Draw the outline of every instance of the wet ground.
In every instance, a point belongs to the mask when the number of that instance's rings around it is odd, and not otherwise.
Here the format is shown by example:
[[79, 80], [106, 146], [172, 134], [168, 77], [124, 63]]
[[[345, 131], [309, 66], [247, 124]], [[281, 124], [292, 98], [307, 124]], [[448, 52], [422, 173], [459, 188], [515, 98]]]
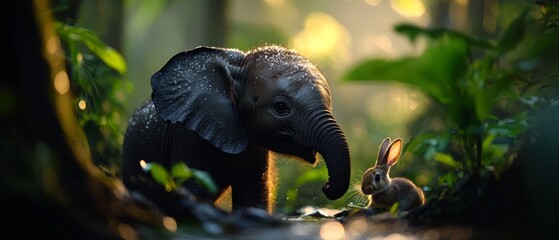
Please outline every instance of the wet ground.
[[343, 239], [388, 239], [392, 240], [419, 239], [435, 240], [440, 239], [451, 239], [455, 240], [468, 239], [512, 239], [502, 235], [496, 235], [490, 232], [477, 230], [471, 227], [459, 226], [448, 226], [426, 227], [414, 226], [410, 224], [400, 216], [395, 216], [389, 213], [383, 213], [369, 216], [363, 212], [353, 213], [349, 217], [347, 210], [336, 210], [307, 207], [304, 213], [299, 216], [283, 217], [273, 224], [263, 224], [259, 226], [248, 227], [242, 230], [229, 232], [225, 229], [214, 226], [213, 231], [211, 225], [202, 227], [205, 231], [179, 229], [173, 237], [177, 239], [277, 239], [285, 240], [296, 239], [322, 239], [326, 240]]

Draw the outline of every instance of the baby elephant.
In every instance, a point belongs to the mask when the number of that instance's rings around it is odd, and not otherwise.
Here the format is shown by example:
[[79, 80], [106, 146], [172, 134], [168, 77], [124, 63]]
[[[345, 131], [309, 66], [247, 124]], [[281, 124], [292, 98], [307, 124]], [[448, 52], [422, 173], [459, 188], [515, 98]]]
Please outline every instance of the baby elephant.
[[144, 172], [140, 163], [156, 162], [168, 168], [180, 162], [186, 163], [189, 167], [208, 172], [214, 180], [218, 188], [218, 194], [209, 193], [193, 180], [186, 182], [184, 186], [200, 200], [214, 201], [223, 192], [231, 186], [233, 210], [254, 207], [272, 210], [274, 190], [274, 170], [271, 151], [315, 165], [320, 153], [326, 164], [330, 180], [323, 185], [322, 191], [328, 199], [338, 199], [348, 190], [350, 175], [350, 161], [349, 148], [344, 134], [333, 116], [331, 93], [326, 79], [313, 64], [293, 50], [277, 46], [265, 46], [246, 52], [232, 49], [201, 47], [178, 53], [169, 59], [151, 78], [151, 99], [138, 109], [131, 118], [124, 138], [122, 176], [127, 187], [141, 193], [170, 213], [178, 209], [171, 207], [182, 200], [172, 192], [166, 192], [163, 186], [155, 183], [150, 175]]
[[374, 207], [385, 210], [390, 208], [396, 203], [398, 203], [398, 211], [408, 211], [425, 203], [424, 195], [422, 190], [409, 180], [404, 178], [390, 178], [389, 173], [390, 167], [394, 165], [398, 160], [401, 154], [403, 144], [401, 139], [398, 138], [391, 142], [390, 138], [385, 138], [381, 145], [376, 163], [373, 167], [368, 169], [363, 175], [361, 190], [362, 194], [370, 195], [370, 202], [368, 208]]

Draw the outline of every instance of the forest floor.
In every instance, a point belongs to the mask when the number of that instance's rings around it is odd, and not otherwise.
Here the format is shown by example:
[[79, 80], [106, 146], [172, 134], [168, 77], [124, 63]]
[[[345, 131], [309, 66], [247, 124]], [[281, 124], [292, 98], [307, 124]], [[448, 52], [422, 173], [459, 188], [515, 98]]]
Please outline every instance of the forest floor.
[[506, 226], [491, 226], [487, 227], [458, 225], [454, 224], [429, 226], [415, 224], [405, 219], [405, 215], [396, 216], [388, 212], [371, 215], [367, 214], [364, 209], [356, 211], [347, 209], [339, 210], [309, 207], [304, 207], [306, 212], [298, 216], [283, 217], [271, 216], [279, 221], [262, 220], [259, 224], [245, 226], [241, 229], [233, 229], [221, 228], [216, 225], [209, 225], [197, 227], [180, 228], [170, 236], [174, 239], [279, 239], [285, 240], [296, 239], [388, 239], [410, 240], [415, 239], [431, 239], [435, 240], [444, 239], [462, 240], [467, 239], [522, 239], [523, 234], [519, 234], [518, 229], [510, 228]]
[[527, 192], [514, 184], [519, 178], [516, 171], [507, 171], [498, 182], [491, 178], [482, 180], [468, 180], [461, 184], [459, 190], [449, 194], [444, 198], [431, 199], [425, 205], [404, 213], [387, 212], [373, 213], [361, 206], [348, 206], [340, 210], [308, 206], [301, 209], [291, 216], [275, 215], [270, 216], [263, 210], [248, 211], [241, 214], [224, 215], [221, 213], [211, 216], [213, 210], [203, 211], [198, 205], [190, 209], [206, 220], [201, 223], [178, 228], [169, 236], [174, 239], [346, 239], [457, 239], [534, 239], [556, 235], [554, 225], [550, 220], [556, 219], [556, 215], [550, 215], [542, 204], [534, 204], [530, 207], [526, 198]]

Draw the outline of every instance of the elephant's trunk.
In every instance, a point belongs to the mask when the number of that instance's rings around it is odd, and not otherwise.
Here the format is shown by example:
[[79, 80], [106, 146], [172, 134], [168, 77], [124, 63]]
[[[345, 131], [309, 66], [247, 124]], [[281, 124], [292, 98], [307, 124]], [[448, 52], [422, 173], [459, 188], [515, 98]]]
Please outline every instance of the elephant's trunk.
[[325, 109], [320, 111], [313, 111], [313, 114], [308, 115], [305, 120], [301, 121], [303, 130], [305, 136], [301, 140], [315, 149], [321, 154], [325, 161], [327, 166], [329, 177], [329, 181], [324, 185], [322, 190], [326, 197], [331, 200], [337, 199], [344, 195], [349, 187], [351, 166], [350, 161], [350, 156], [348, 144], [343, 132], [328, 110]]

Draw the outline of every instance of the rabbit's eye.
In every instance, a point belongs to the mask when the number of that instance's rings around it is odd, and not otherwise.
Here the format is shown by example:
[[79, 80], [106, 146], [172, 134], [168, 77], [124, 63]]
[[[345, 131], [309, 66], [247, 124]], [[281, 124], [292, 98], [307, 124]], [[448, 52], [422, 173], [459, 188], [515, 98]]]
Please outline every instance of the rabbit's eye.
[[375, 174], [375, 181], [378, 182], [380, 181], [380, 174], [376, 173], [378, 174]]

